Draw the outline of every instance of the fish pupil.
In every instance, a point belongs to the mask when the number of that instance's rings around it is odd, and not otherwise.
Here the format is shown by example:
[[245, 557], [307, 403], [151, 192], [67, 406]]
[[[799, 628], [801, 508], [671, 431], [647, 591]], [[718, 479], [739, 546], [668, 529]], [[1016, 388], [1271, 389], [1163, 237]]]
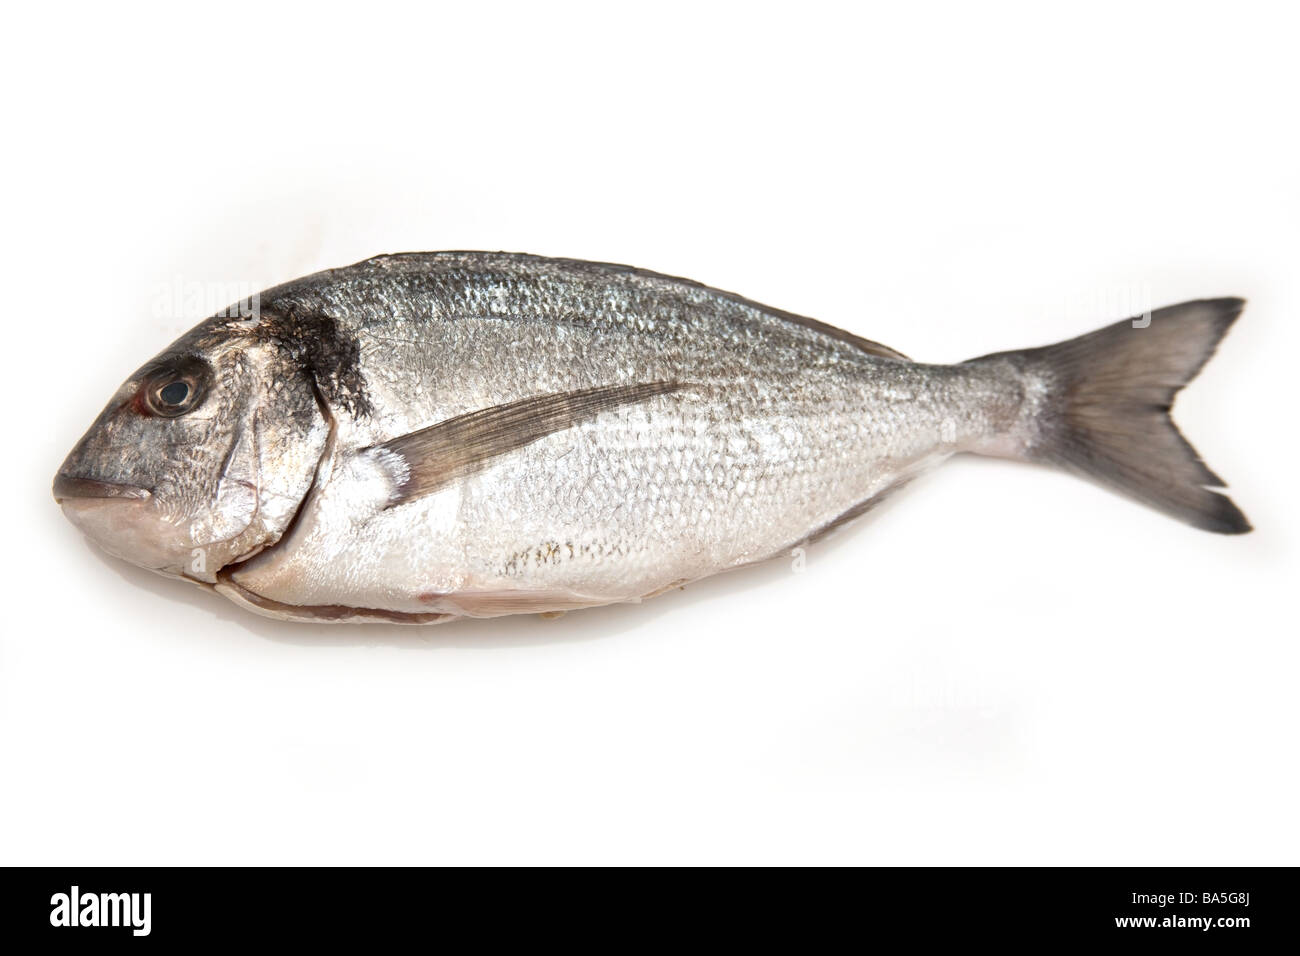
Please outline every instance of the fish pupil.
[[159, 397], [166, 405], [180, 405], [188, 398], [190, 390], [188, 384], [182, 381], [176, 381], [168, 384], [158, 391]]

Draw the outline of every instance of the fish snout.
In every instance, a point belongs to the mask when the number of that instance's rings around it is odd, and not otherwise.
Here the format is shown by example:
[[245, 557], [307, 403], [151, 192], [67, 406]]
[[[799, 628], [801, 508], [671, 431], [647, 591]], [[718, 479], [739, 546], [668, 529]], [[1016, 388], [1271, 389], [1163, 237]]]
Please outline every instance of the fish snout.
[[193, 547], [188, 527], [175, 525], [157, 508], [158, 500], [150, 490], [131, 485], [59, 472], [53, 483], [53, 495], [65, 517], [89, 539], [110, 554], [147, 569], [176, 576], [187, 566]]

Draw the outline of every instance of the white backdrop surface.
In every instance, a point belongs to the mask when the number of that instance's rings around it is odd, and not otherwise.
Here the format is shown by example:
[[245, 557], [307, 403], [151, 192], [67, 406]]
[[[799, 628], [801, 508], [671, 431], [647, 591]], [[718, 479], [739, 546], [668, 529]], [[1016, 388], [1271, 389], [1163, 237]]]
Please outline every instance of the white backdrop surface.
[[[331, 11], [235, 3], [207, 9], [15, 10], [3, 42], [6, 290], [4, 623], [0, 631], [0, 863], [1296, 863], [1297, 693], [1295, 430], [1300, 204], [1292, 20], [1262, 5], [1096, 4], [1068, 13], [1038, 5], [414, 5]], [[1176, 408], [1176, 418], [1257, 528], [1238, 539], [1201, 533], [1068, 476], [1010, 463], [960, 460], [919, 481], [860, 524], [809, 551], [801, 574], [784, 558], [633, 606], [433, 627], [311, 627], [270, 621], [98, 554], [62, 517], [48, 490], [57, 465], [123, 377], [213, 306], [193, 290], [254, 289], [379, 253], [446, 248], [502, 249], [622, 262], [705, 281], [941, 362], [1071, 337], [1143, 307], [1220, 294], [1250, 298], [1244, 317]]]

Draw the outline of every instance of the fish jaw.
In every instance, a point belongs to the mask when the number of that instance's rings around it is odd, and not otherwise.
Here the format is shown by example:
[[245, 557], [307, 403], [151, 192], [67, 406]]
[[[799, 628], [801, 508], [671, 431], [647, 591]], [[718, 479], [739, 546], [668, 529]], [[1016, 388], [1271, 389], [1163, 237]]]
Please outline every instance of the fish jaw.
[[149, 490], [125, 484], [71, 476], [60, 472], [53, 481], [52, 492], [57, 503], [61, 504], [66, 499], [128, 499], [141, 500], [149, 498], [152, 494]]
[[151, 570], [168, 573], [167, 569], [178, 563], [168, 540], [174, 536], [156, 537], [157, 522], [151, 519], [151, 491], [127, 484], [79, 476], [60, 471], [52, 485], [53, 496], [69, 521], [88, 538], [110, 554]]
[[[112, 496], [105, 494], [89, 496], [67, 494], [68, 484], [64, 484], [61, 495], [56, 481], [56, 499], [68, 520], [89, 539], [107, 553], [143, 568], [171, 577], [181, 577], [194, 561], [188, 533], [161, 518], [149, 497], [133, 497], [127, 494]], [[87, 490], [96, 490], [87, 484]]]

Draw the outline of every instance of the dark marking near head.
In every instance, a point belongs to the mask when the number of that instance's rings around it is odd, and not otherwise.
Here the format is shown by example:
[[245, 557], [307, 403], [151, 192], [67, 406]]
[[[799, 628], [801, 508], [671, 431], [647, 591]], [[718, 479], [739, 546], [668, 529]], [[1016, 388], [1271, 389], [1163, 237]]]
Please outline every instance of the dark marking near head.
[[360, 366], [360, 347], [356, 337], [341, 327], [335, 319], [328, 314], [291, 307], [275, 311], [262, 310], [263, 321], [256, 330], [259, 336], [274, 343], [299, 367], [308, 375], [331, 407], [344, 409], [354, 417], [369, 417], [373, 411]]

